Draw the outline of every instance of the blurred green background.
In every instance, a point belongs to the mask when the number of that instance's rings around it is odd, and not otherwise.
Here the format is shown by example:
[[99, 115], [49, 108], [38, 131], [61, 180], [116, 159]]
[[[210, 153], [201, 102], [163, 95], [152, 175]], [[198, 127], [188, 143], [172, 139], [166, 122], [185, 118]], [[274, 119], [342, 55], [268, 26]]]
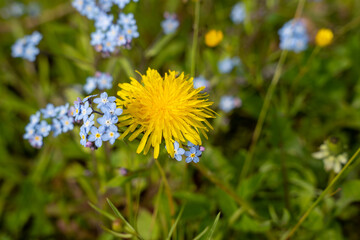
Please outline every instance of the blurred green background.
[[[311, 156], [327, 138], [333, 136], [339, 138], [350, 157], [360, 145], [360, 67], [360, 0], [338, 0], [306, 1], [302, 16], [307, 20], [312, 40], [318, 29], [325, 27], [333, 30], [335, 37], [333, 45], [316, 51], [313, 40], [306, 51], [297, 54], [289, 52], [258, 143], [246, 178], [239, 182], [239, 177], [266, 93], [280, 55], [278, 31], [284, 23], [293, 18], [298, 4], [296, 0], [245, 0], [247, 16], [244, 24], [234, 25], [228, 17], [236, 1], [224, 0], [202, 0], [200, 10], [199, 39], [196, 55], [196, 76], [202, 75], [210, 81], [209, 97], [219, 115], [212, 123], [215, 128], [204, 143], [206, 150], [198, 165], [174, 161], [163, 151], [159, 159], [168, 182], [163, 181], [160, 168], [150, 156], [136, 155], [137, 142], [118, 141], [111, 148], [111, 154], [106, 154], [107, 145], [93, 153], [80, 145], [79, 127], [55, 138], [51, 136], [46, 138], [42, 150], [33, 149], [22, 137], [30, 116], [50, 102], [57, 106], [84, 96], [81, 90], [86, 78], [98, 71], [109, 72], [114, 78], [113, 87], [108, 93], [115, 96], [120, 82], [128, 82], [130, 76], [136, 76], [135, 69], [142, 73], [150, 66], [163, 74], [170, 69], [190, 74], [195, 2], [183, 0], [141, 0], [126, 7], [124, 12], [134, 12], [140, 36], [132, 42], [132, 48], [106, 58], [95, 52], [90, 43], [90, 33], [94, 31], [93, 22], [80, 15], [71, 5], [71, 1], [59, 0], [23, 1], [24, 5], [37, 2], [40, 10], [39, 14], [16, 17], [2, 15], [0, 22], [0, 133], [0, 239], [117, 239], [116, 233], [129, 233], [129, 226], [113, 212], [106, 199], [110, 200], [133, 228], [145, 239], [166, 239], [170, 233], [173, 239], [227, 239], [279, 239], [296, 224], [302, 214], [320, 194], [335, 175], [324, 170], [323, 163]], [[360, 223], [360, 186], [358, 161], [354, 163], [332, 191], [311, 213], [292, 239], [360, 239], [358, 227]], [[11, 57], [11, 45], [20, 38], [36, 30], [44, 34], [39, 46], [41, 52], [34, 63]], [[163, 34], [160, 25], [165, 11], [176, 13], [180, 22], [177, 32], [169, 37]], [[220, 73], [217, 66], [219, 59], [237, 56], [242, 60], [241, 70], [225, 74]], [[228, 113], [222, 112], [218, 107], [222, 95], [238, 96], [244, 105]], [[222, 30], [225, 38], [218, 47], [210, 48], [205, 45], [204, 36], [209, 29]], [[107, 217], [92, 208], [89, 202], [111, 215]], [[1, 0], [0, 8], [4, 9], [15, 1]], [[174, 209], [169, 202], [169, 193], [174, 199]], [[122, 168], [128, 169], [126, 175], [119, 173]], [[175, 222], [177, 227], [170, 231]]]

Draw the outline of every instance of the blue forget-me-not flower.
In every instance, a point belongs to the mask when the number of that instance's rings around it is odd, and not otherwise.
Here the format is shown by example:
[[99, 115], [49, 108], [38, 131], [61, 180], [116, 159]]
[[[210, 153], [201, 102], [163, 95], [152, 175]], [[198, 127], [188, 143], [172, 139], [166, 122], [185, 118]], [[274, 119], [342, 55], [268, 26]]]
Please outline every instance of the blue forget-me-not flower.
[[199, 161], [199, 156], [201, 156], [202, 152], [196, 148], [195, 147], [191, 147], [190, 150], [185, 152], [185, 156], [187, 157], [186, 159], [186, 163], [190, 163], [192, 160], [194, 163], [198, 163]]
[[42, 39], [42, 35], [38, 32], [34, 31], [32, 34], [18, 40], [15, 43], [12, 47], [12, 56], [14, 57], [18, 57], [31, 61], [35, 61], [36, 57], [39, 53], [40, 52], [37, 46], [41, 40]]
[[284, 24], [283, 26], [278, 32], [280, 39], [280, 48], [284, 50], [289, 50], [293, 51], [297, 53], [303, 51], [307, 48], [309, 40], [309, 38], [305, 24], [303, 20], [301, 19], [297, 20], [293, 19]]
[[161, 23], [161, 26], [165, 34], [170, 34], [175, 32], [179, 26], [179, 21], [177, 19], [176, 14], [173, 14], [165, 13], [165, 21], [164, 19]]
[[233, 6], [230, 16], [231, 20], [236, 24], [239, 24], [243, 22], [246, 16], [246, 13], [244, 4], [240, 2]]
[[102, 145], [103, 140], [102, 140], [104, 132], [105, 132], [105, 127], [103, 126], [99, 126], [101, 127], [97, 128], [94, 126], [92, 126], [90, 132], [91, 130], [91, 134], [88, 138], [89, 141], [94, 142], [96, 147], [101, 147]]
[[98, 104], [98, 108], [102, 109], [102, 106], [108, 106], [110, 103], [115, 102], [116, 98], [117, 97], [112, 96], [108, 97], [108, 94], [106, 92], [102, 92], [104, 93], [101, 93], [100, 98], [96, 98], [94, 99], [94, 103]]
[[227, 113], [238, 107], [240, 107], [242, 103], [240, 98], [235, 97], [227, 95], [223, 96], [222, 96], [220, 100], [219, 107], [221, 110]]

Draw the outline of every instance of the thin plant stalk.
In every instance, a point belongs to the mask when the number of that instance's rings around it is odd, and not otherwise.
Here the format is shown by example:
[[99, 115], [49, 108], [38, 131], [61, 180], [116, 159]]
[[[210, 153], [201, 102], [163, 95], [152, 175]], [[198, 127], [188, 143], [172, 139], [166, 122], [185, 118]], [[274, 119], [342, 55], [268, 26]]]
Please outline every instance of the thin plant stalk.
[[[251, 144], [247, 155], [240, 175], [240, 179], [239, 183], [245, 178], [250, 168], [250, 166], [256, 145], [262, 129], [264, 121], [268, 111], [272, 97], [274, 93], [282, 72], [282, 68], [285, 61], [288, 50], [282, 50], [279, 61], [277, 65], [275, 73], [272, 80], [269, 88], [266, 94], [263, 106], [261, 110], [257, 124], [254, 131]], [[295, 14], [295, 18], [300, 18], [302, 14], [305, 4], [306, 0], [299, 0]]]
[[316, 200], [307, 210], [302, 216], [297, 223], [291, 230], [288, 234], [285, 235], [283, 239], [290, 239], [290, 238], [296, 231], [306, 219], [312, 211], [329, 192], [338, 181], [343, 174], [357, 157], [358, 156], [360, 152], [360, 148], [358, 148], [358, 149], [355, 153], [347, 163], [342, 169], [333, 179], [323, 192], [320, 195]]
[[240, 197], [238, 195], [233, 189], [227, 186], [220, 180], [210, 171], [200, 164], [193, 164], [202, 174], [204, 176], [213, 183], [221, 189], [226, 193], [236, 202], [245, 209], [243, 210], [246, 211], [253, 217], [258, 217], [257, 213], [256, 212], [253, 208], [251, 208], [250, 204]]
[[281, 167], [283, 182], [284, 198], [285, 208], [290, 211], [290, 200], [289, 187], [289, 183], [287, 167], [285, 156], [284, 148], [282, 144], [280, 147], [280, 153]]
[[194, 78], [195, 70], [196, 55], [198, 40], [199, 23], [200, 15], [200, 0], [196, 0], [195, 5], [195, 12], [194, 29], [193, 40], [191, 52], [191, 67], [190, 76]]
[[309, 69], [309, 66], [312, 61], [314, 58], [319, 52], [321, 48], [318, 46], [314, 48], [310, 56], [306, 62], [304, 66], [303, 65], [299, 72], [299, 73], [296, 77], [294, 81], [292, 82], [291, 87], [291, 91], [290, 89], [289, 94], [290, 94], [297, 88], [298, 84], [302, 77], [306, 74]]
[[280, 59], [277, 65], [276, 70], [268, 90], [266, 94], [263, 106], [261, 110], [257, 124], [254, 131], [251, 143], [248, 154], [247, 155], [240, 176], [240, 182], [245, 178], [250, 168], [250, 166], [254, 153], [256, 145], [260, 136], [265, 119], [274, 93], [278, 82], [280, 78], [282, 71], [283, 66], [287, 55], [288, 50], [283, 50], [280, 56]]
[[172, 195], [171, 189], [168, 182], [164, 171], [162, 167], [157, 159], [155, 159], [155, 162], [158, 169], [162, 178], [164, 185], [166, 194], [167, 194], [168, 199], [169, 203], [170, 211], [171, 216], [173, 217], [175, 213], [174, 201]]

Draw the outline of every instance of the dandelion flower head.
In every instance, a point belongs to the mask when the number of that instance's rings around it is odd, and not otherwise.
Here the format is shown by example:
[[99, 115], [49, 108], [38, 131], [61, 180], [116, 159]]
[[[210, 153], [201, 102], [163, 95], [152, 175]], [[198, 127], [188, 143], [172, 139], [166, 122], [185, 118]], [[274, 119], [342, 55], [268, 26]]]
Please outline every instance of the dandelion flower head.
[[204, 87], [196, 89], [193, 86], [193, 80], [187, 78], [182, 72], [179, 76], [175, 71], [171, 71], [163, 77], [156, 70], [148, 69], [145, 75], [141, 75], [142, 79], [140, 82], [132, 78], [130, 83], [119, 84], [120, 90], [118, 93], [117, 105], [123, 108], [123, 113], [119, 118], [119, 127], [128, 127], [120, 138], [124, 138], [131, 133], [129, 140], [131, 141], [141, 134], [143, 135], [136, 152], [146, 154], [152, 146], [154, 149], [154, 158], [157, 159], [159, 155], [160, 145], [164, 139], [167, 152], [174, 158], [174, 141], [185, 144], [189, 141], [196, 145], [201, 145], [201, 140], [200, 133], [206, 138], [208, 129], [212, 129], [212, 127], [206, 118], [214, 118], [216, 113], [209, 108], [213, 103], [208, 101], [206, 93], [202, 92]]
[[321, 47], [324, 47], [330, 45], [332, 41], [334, 36], [332, 31], [329, 29], [327, 29], [323, 28], [318, 31], [315, 38], [316, 44]]
[[205, 36], [205, 44], [210, 47], [214, 47], [220, 44], [220, 43], [223, 39], [223, 35], [222, 31], [213, 29], [213, 30], [208, 31]]

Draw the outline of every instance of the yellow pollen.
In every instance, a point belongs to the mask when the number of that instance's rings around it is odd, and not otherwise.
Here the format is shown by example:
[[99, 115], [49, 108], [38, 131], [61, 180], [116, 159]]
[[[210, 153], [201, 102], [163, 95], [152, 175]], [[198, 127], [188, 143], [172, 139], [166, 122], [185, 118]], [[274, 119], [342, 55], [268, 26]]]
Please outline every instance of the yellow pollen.
[[82, 135], [82, 139], [85, 139], [85, 135]]
[[36, 136], [35, 139], [37, 141], [41, 138], [38, 136]]
[[78, 109], [74, 110], [77, 112], [75, 113], [79, 113], [79, 110]]
[[112, 132], [111, 131], [109, 135], [111, 136], [109, 137], [112, 137], [114, 136], [114, 133]]
[[69, 123], [69, 121], [65, 121], [65, 125], [68, 125]]
[[193, 153], [189, 155], [191, 156], [189, 157], [194, 158], [195, 156], [195, 154]]
[[98, 132], [95, 136], [96, 138], [100, 138], [101, 136]]

